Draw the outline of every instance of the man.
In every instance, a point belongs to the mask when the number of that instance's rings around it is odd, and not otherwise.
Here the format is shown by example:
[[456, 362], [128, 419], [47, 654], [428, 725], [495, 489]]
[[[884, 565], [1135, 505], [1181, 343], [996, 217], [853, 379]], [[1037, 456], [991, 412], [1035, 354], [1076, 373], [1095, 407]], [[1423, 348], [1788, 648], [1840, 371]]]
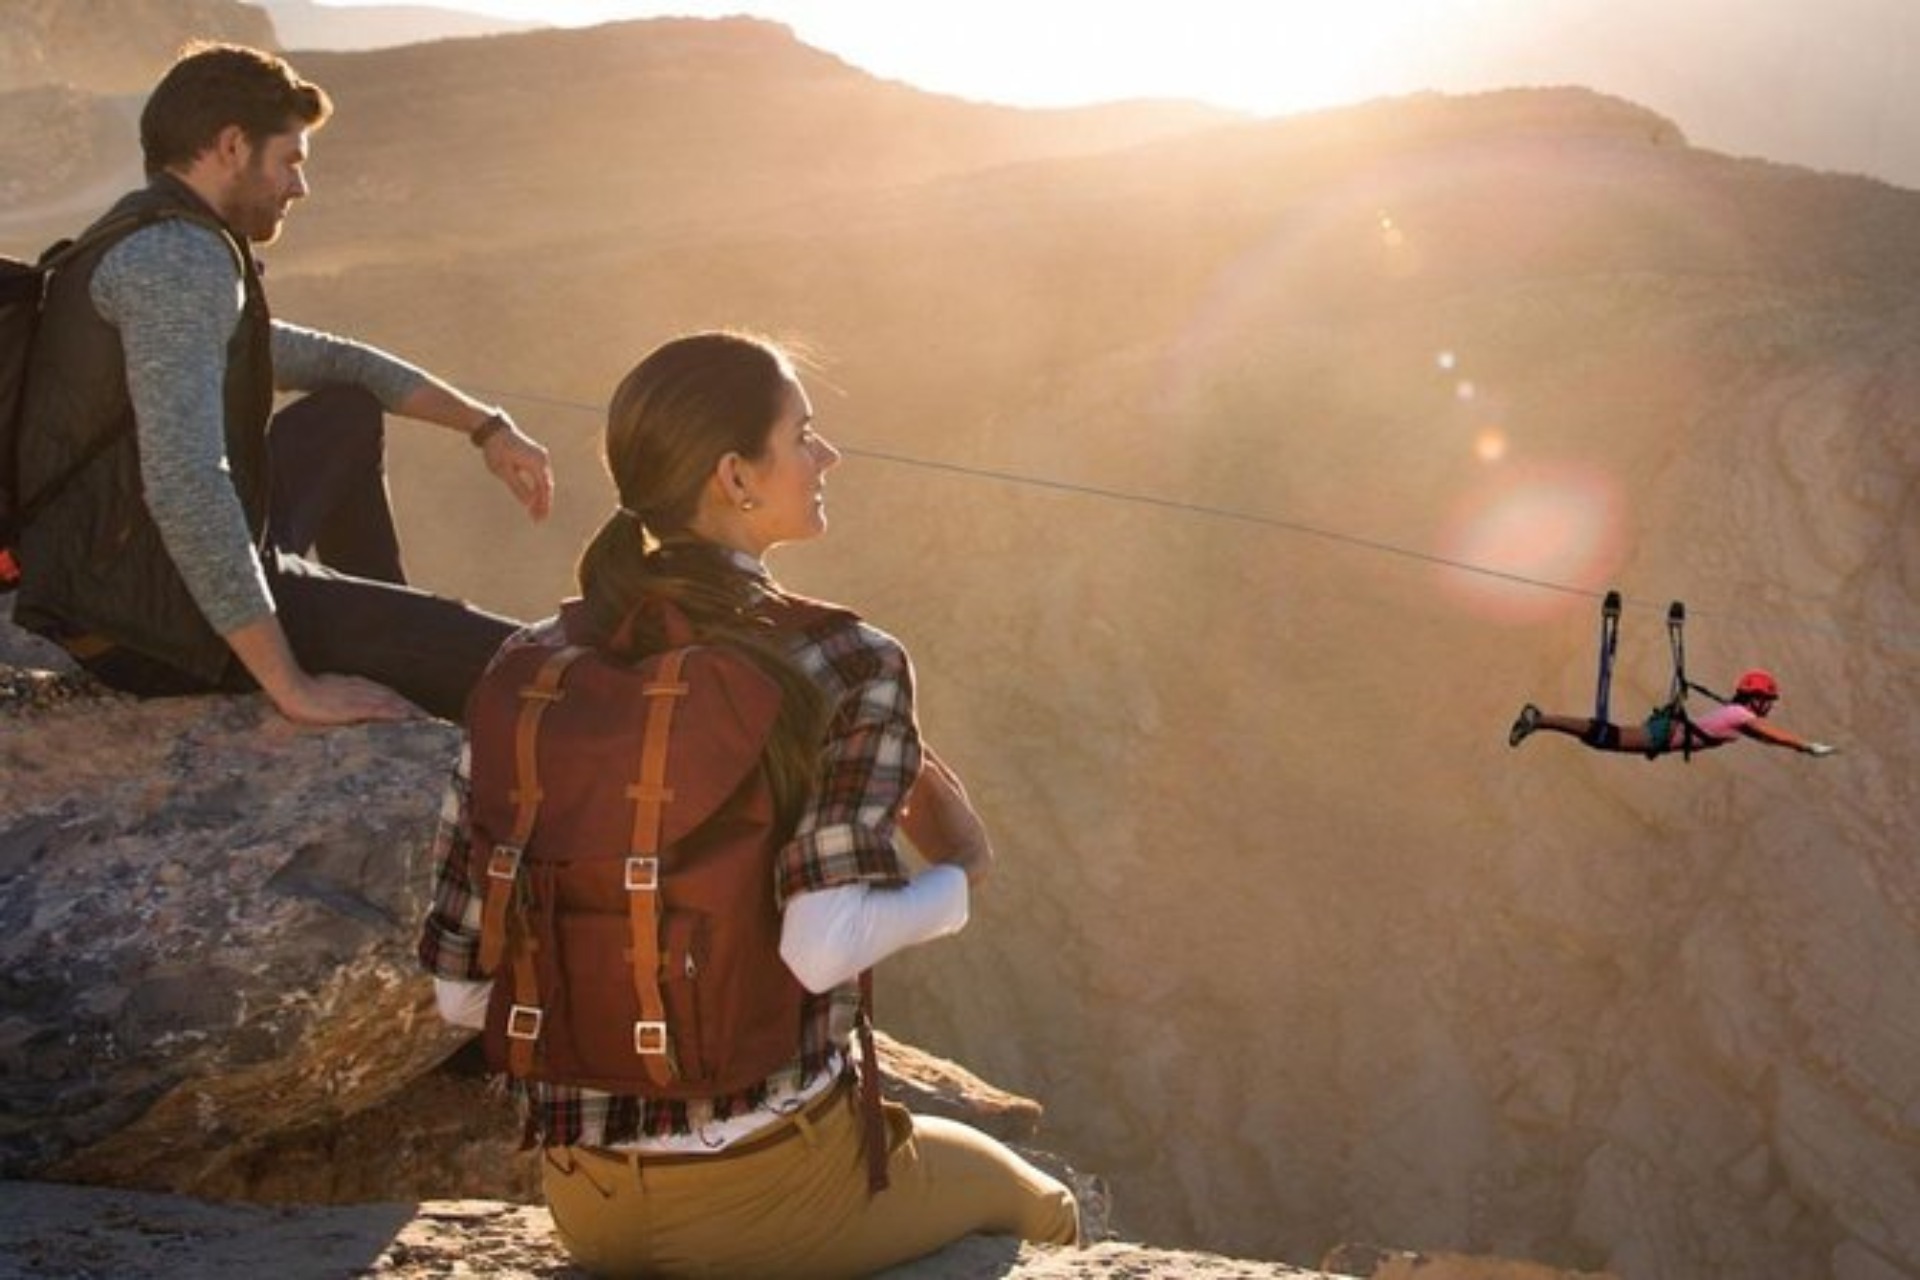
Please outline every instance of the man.
[[[270, 319], [252, 246], [273, 243], [294, 200], [305, 197], [310, 136], [331, 114], [329, 98], [276, 56], [236, 45], [191, 45], [153, 91], [140, 120], [148, 186], [123, 198], [109, 214], [142, 211], [153, 218], [56, 274], [34, 350], [21, 461], [22, 492], [30, 493], [80, 465], [23, 533], [16, 621], [57, 641], [106, 684], [145, 696], [259, 687], [290, 720], [340, 724], [429, 713], [459, 719], [468, 688], [515, 622], [405, 587], [384, 484], [383, 410], [463, 432], [535, 521], [549, 513], [553, 480], [546, 452], [499, 411], [380, 350]], [[275, 416], [275, 390], [316, 392]]]

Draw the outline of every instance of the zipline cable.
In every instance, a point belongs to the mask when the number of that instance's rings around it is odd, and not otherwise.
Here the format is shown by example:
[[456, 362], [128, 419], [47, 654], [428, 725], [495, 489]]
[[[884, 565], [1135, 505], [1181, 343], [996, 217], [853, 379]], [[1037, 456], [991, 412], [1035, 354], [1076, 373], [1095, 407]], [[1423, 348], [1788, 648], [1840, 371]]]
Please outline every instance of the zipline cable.
[[[1498, 568], [1303, 522], [1184, 500], [1011, 471], [871, 449], [835, 441], [835, 447], [845, 455], [914, 469], [1163, 510], [1271, 529], [1524, 587], [1584, 599], [1600, 600], [1610, 593]], [[1762, 619], [1715, 609], [1694, 609], [1694, 616], [1746, 623], [1760, 629], [1789, 629], [1846, 639], [1846, 632], [1838, 626], [1772, 616]], [[521, 392], [475, 387], [474, 392], [496, 398], [597, 415], [605, 413], [601, 407], [561, 398]], [[1920, 640], [1888, 634], [1883, 637], [1890, 646], [1902, 649], [1920, 649]], [[1627, 604], [1628, 608], [1664, 611], [1666, 606]]]

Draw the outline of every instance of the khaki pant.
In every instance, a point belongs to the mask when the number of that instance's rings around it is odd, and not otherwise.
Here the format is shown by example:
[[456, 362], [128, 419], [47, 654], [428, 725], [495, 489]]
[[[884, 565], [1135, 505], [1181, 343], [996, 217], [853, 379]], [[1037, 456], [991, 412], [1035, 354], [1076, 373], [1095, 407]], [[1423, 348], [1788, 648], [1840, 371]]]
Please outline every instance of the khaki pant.
[[659, 1157], [584, 1148], [555, 1148], [542, 1153], [543, 1188], [563, 1245], [576, 1262], [597, 1275], [796, 1280], [860, 1276], [920, 1256], [971, 1233], [1014, 1235], [1036, 1242], [1071, 1244], [1078, 1236], [1077, 1208], [1069, 1190], [998, 1142], [967, 1126], [885, 1104], [890, 1142], [889, 1189], [870, 1197], [854, 1090], [842, 1086], [768, 1138], [753, 1139], [747, 1150], [711, 1156]]

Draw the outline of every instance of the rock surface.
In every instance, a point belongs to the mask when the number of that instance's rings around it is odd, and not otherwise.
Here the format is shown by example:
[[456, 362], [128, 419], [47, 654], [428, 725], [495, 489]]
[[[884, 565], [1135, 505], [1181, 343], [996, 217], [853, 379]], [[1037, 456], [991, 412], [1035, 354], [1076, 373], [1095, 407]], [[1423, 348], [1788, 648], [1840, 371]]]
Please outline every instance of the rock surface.
[[[551, 1221], [544, 1208], [482, 1200], [282, 1208], [206, 1203], [175, 1196], [31, 1183], [0, 1183], [7, 1213], [0, 1217], [0, 1280], [45, 1280], [49, 1277], [110, 1276], [117, 1280], [260, 1280], [338, 1280], [346, 1276], [404, 1280], [440, 1280], [453, 1275], [501, 1280], [587, 1280], [585, 1273], [571, 1267], [551, 1236]], [[1112, 1242], [1075, 1250], [1038, 1247], [974, 1236], [929, 1257], [880, 1273], [889, 1280], [1073, 1280], [1112, 1276], [1130, 1280], [1274, 1280], [1322, 1275], [1288, 1266]]]
[[335, 1121], [378, 1104], [446, 1058], [464, 1039], [441, 1025], [410, 951], [428, 885], [424, 860], [440, 786], [457, 745], [451, 726], [422, 722], [321, 732], [292, 726], [255, 697], [141, 702], [107, 695], [0, 713], [0, 767], [9, 779], [0, 832], [0, 987], [6, 994], [0, 1042], [0, 1169], [189, 1190], [282, 1133]]
[[[51, 1276], [97, 1275], [122, 1280], [254, 1280], [269, 1273], [279, 1280], [337, 1280], [342, 1276], [435, 1280], [452, 1275], [505, 1279], [586, 1280], [556, 1245], [545, 1209], [502, 1201], [458, 1200], [323, 1207], [210, 1204], [175, 1196], [48, 1184], [0, 1183], [8, 1212], [0, 1221], [0, 1280], [43, 1280]], [[922, 1259], [885, 1271], [876, 1280], [1309, 1280], [1614, 1280], [1599, 1273], [1562, 1271], [1524, 1262], [1344, 1246], [1319, 1270], [1113, 1241], [1063, 1250], [975, 1236]]]

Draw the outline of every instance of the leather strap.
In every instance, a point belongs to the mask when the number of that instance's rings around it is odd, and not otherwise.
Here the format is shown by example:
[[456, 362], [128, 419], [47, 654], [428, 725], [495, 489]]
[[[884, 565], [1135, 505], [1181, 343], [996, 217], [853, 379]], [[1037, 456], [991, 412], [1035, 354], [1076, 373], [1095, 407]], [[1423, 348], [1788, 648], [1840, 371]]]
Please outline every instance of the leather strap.
[[539, 991], [536, 968], [537, 945], [528, 930], [517, 930], [512, 952], [512, 997], [506, 1027], [509, 1073], [523, 1079], [533, 1071], [545, 1014], [538, 1003]]
[[543, 794], [538, 777], [537, 736], [541, 717], [562, 696], [559, 686], [567, 668], [588, 651], [583, 647], [565, 646], [544, 660], [533, 681], [519, 691], [520, 704], [515, 729], [515, 785], [509, 796], [516, 806], [513, 830], [506, 843], [495, 847], [489, 859], [478, 956], [481, 972], [494, 974], [506, 949], [508, 912], [519, 888], [522, 855], [532, 835]]
[[641, 1015], [634, 1028], [634, 1047], [650, 1080], [661, 1086], [671, 1085], [680, 1076], [674, 1047], [668, 1036], [664, 999], [660, 987], [659, 855], [664, 807], [674, 796], [666, 781], [672, 723], [678, 699], [689, 691], [681, 677], [686, 650], [671, 650], [663, 655], [654, 678], [642, 686], [647, 708], [637, 782], [626, 790], [635, 807], [626, 876], [629, 928], [632, 947], [631, 973]]
[[879, 1062], [872, 1027], [873, 991], [872, 972], [870, 968], [860, 973], [860, 1006], [856, 1027], [861, 1053], [860, 1080], [863, 1138], [868, 1170], [869, 1194], [878, 1194], [889, 1186], [888, 1168], [889, 1156], [887, 1131], [882, 1106]]
[[546, 657], [531, 683], [521, 687], [515, 729], [515, 784], [508, 797], [515, 803], [514, 827], [507, 844], [496, 846], [490, 857], [478, 960], [484, 972], [494, 973], [504, 952], [511, 951], [512, 995], [506, 1025], [508, 1069], [514, 1076], [525, 1077], [533, 1072], [544, 1021], [535, 961], [537, 944], [518, 916], [523, 907], [523, 853], [533, 834], [543, 794], [538, 775], [538, 729], [545, 712], [563, 696], [560, 686], [567, 669], [588, 650], [568, 645]]

